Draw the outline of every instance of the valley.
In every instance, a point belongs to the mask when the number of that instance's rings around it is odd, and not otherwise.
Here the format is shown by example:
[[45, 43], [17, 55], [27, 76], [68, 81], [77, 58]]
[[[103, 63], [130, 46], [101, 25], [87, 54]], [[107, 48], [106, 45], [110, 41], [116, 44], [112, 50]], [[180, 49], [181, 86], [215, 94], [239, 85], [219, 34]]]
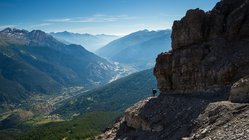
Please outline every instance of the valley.
[[80, 45], [84, 47], [88, 50], [92, 52], [94, 52], [102, 47], [106, 45], [110, 42], [119, 38], [119, 36], [111, 35], [100, 34], [96, 35], [88, 34], [84, 34], [74, 33], [65, 31], [63, 32], [53, 32], [49, 34], [51, 35], [60, 41], [66, 44], [76, 44]]
[[[2, 83], [0, 90], [1, 107], [0, 118], [0, 137], [11, 139], [17, 139], [17, 137], [31, 137], [30, 134], [39, 136], [38, 132], [45, 127], [50, 127], [53, 131], [57, 131], [58, 125], [62, 125], [67, 129], [72, 129], [70, 123], [87, 118], [91, 120], [81, 122], [84, 124], [93, 121], [86, 115], [94, 116], [99, 114], [103, 114], [107, 116], [113, 114], [113, 117], [103, 118], [107, 121], [104, 125], [99, 122], [97, 125], [102, 125], [97, 127], [91, 124], [88, 127], [93, 129], [91, 133], [85, 132], [80, 134], [80, 127], [74, 134], [64, 135], [68, 132], [61, 131], [57, 132], [60, 138], [80, 135], [81, 138], [94, 136], [114, 121], [127, 108], [136, 102], [151, 95], [151, 89], [156, 87], [156, 81], [152, 73], [152, 69], [146, 70], [139, 69], [134, 65], [123, 63], [108, 61], [86, 50], [81, 46], [72, 44], [68, 45], [64, 44], [42, 31], [36, 30], [30, 32], [25, 30], [6, 28], [0, 32], [1, 41], [0, 48], [0, 68], [1, 72], [0, 77], [0, 83]], [[49, 131], [45, 131], [44, 136], [51, 135]], [[150, 34], [149, 37], [153, 38], [154, 34]], [[17, 133], [13, 137], [12, 133]]]
[[[21, 104], [21, 105], [1, 114], [0, 137], [4, 135], [4, 136], [9, 138], [13, 132], [17, 133], [17, 137], [21, 136], [23, 139], [32, 135], [39, 136], [38, 133], [46, 127], [46, 131], [42, 132], [43, 137], [54, 135], [47, 131], [47, 127], [56, 134], [55, 135], [61, 138], [65, 136], [72, 137], [77, 134], [82, 138], [92, 136], [99, 134], [101, 130], [111, 125], [116, 118], [121, 115], [124, 110], [136, 102], [151, 95], [151, 90], [156, 84], [155, 78], [153, 76], [151, 69], [136, 73], [135, 73], [95, 89], [87, 91], [85, 91], [83, 87], [72, 87], [63, 89], [60, 93], [49, 95], [37, 95], [30, 97], [26, 104]], [[101, 127], [90, 124], [86, 127], [92, 128], [93, 130], [90, 135], [86, 129], [82, 134], [81, 122], [84, 127], [86, 123], [97, 121], [90, 118], [86, 121], [84, 115], [95, 117], [100, 113], [104, 113], [105, 118], [104, 119], [105, 124], [97, 123], [97, 125], [101, 125]], [[68, 133], [62, 129], [72, 129], [73, 122], [77, 124], [77, 130], [72, 134]], [[140, 82], [145, 80], [148, 82]], [[110, 115], [112, 117], [106, 117]]]

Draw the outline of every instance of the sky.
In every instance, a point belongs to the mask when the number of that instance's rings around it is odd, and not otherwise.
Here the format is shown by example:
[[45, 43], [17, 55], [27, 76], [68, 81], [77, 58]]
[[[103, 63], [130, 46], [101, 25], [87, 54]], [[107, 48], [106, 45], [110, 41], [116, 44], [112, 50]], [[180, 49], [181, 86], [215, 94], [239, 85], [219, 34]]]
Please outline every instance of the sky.
[[55, 32], [68, 31], [78, 33], [125, 35], [140, 30], [146, 29], [151, 30], [156, 30], [171, 29], [174, 20], [178, 20], [183, 17], [188, 9], [200, 8], [206, 11], [211, 10], [219, 0], [0, 0], [0, 30], [1, 30], [7, 27], [31, 30], [39, 29], [48, 32]]

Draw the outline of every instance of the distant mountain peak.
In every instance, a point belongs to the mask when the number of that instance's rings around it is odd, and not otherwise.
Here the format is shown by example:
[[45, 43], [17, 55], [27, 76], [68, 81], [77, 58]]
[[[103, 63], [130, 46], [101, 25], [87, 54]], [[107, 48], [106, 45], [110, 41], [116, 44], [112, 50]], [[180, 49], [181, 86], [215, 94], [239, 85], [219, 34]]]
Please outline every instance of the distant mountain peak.
[[145, 32], [149, 32], [149, 30], [147, 29], [145, 29], [141, 31]]
[[41, 41], [45, 39], [53, 39], [53, 37], [40, 30], [31, 30], [33, 31], [29, 32], [29, 37], [34, 40]]
[[8, 28], [3, 29], [1, 32], [2, 33], [10, 33], [14, 30], [13, 29], [8, 27]]
[[[64, 31], [61, 33], [70, 33], [68, 31]], [[57, 33], [59, 33], [58, 31]]]
[[27, 30], [23, 30], [22, 28], [22, 30], [15, 28], [8, 28], [10, 27], [3, 29], [5, 30], [0, 31], [1, 34], [16, 34], [23, 35], [21, 34], [26, 34], [29, 32]]
[[151, 32], [147, 29], [143, 29], [145, 30], [140, 30], [133, 33], [130, 34], [144, 33]]
[[55, 34], [59, 33], [65, 35], [70, 35], [71, 33], [67, 31], [62, 31], [64, 32], [53, 32], [50, 34]]
[[26, 30], [22, 29], [12, 28], [7, 28], [1, 31], [0, 32], [0, 36], [5, 37], [3, 38], [8, 38], [8, 40], [7, 42], [11, 44], [15, 43], [20, 44], [31, 44], [29, 43], [43, 45], [48, 46], [52, 46], [56, 44], [57, 44], [61, 43], [55, 39], [50, 35], [40, 30], [33, 30], [30, 32]]

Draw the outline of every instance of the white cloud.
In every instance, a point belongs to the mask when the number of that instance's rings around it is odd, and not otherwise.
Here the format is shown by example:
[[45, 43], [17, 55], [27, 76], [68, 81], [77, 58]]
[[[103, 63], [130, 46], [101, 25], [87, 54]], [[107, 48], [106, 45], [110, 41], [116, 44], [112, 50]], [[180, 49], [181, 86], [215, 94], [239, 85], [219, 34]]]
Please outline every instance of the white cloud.
[[133, 17], [126, 15], [111, 16], [107, 15], [100, 14], [96, 14], [90, 17], [84, 17], [70, 18], [54, 19], [45, 20], [48, 22], [57, 23], [55, 22], [62, 23], [86, 23], [103, 22], [113, 22], [121, 20], [125, 20], [136, 19], [136, 17]]
[[31, 25], [31, 28], [34, 28], [48, 26], [52, 24], [53, 23], [40, 23], [42, 24], [37, 24]]

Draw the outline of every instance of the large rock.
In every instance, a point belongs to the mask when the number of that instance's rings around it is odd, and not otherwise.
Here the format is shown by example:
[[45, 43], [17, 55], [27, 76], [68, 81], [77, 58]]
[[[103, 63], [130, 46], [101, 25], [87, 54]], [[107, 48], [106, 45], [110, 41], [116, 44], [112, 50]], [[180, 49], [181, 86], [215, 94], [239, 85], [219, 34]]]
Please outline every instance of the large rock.
[[154, 74], [156, 77], [158, 82], [158, 86], [162, 93], [207, 93], [221, 91], [227, 89], [236, 81], [242, 77], [249, 74], [249, 33], [248, 29], [249, 17], [249, 0], [243, 0], [234, 1], [230, 0], [223, 0], [215, 6], [213, 10], [205, 13], [203, 10], [197, 9], [188, 11], [185, 17], [180, 20], [174, 22], [172, 34], [172, 51], [168, 53], [163, 53], [158, 56], [154, 70]]
[[148, 100], [143, 100], [139, 102], [132, 107], [126, 110], [125, 112], [125, 116], [124, 116], [127, 123], [127, 126], [138, 129], [141, 129], [145, 131], [152, 131], [152, 129], [149, 122], [144, 119], [139, 116], [141, 115], [139, 115], [141, 111], [145, 104], [149, 102], [150, 98], [146, 99]]
[[248, 0], [238, 0], [234, 1], [230, 0], [224, 0], [216, 5], [212, 11], [206, 13], [202, 10], [198, 9], [190, 10], [186, 13], [186, 16], [179, 21], [175, 21], [173, 26], [172, 39], [172, 46], [173, 50], [179, 49], [191, 46], [195, 44], [201, 44], [204, 42], [212, 39], [224, 37], [230, 40], [239, 39], [248, 37], [249, 33], [249, 20], [248, 16], [249, 2]]
[[175, 21], [173, 26], [172, 39], [172, 47], [175, 51], [175, 49], [179, 49], [182, 47], [184, 47], [204, 41], [203, 28], [206, 21], [206, 15], [204, 11], [199, 9], [194, 9], [196, 10], [189, 10], [184, 18], [180, 21]]
[[140, 140], [177, 140], [183, 138], [181, 137], [189, 136], [194, 125], [192, 120], [198, 117], [198, 116], [205, 108], [210, 101], [205, 99], [201, 99], [193, 97], [186, 95], [171, 95], [163, 94], [158, 97], [154, 97], [146, 99], [137, 103], [137, 104], [130, 108], [126, 110], [123, 121], [122, 120], [113, 126], [119, 125], [119, 129], [114, 127], [103, 134], [100, 139], [106, 139], [108, 135], [108, 137], [114, 139]]
[[247, 76], [245, 77], [240, 79], [240, 80], [233, 84], [233, 86], [231, 88], [229, 100], [233, 102], [242, 103], [249, 103], [249, 76]]

